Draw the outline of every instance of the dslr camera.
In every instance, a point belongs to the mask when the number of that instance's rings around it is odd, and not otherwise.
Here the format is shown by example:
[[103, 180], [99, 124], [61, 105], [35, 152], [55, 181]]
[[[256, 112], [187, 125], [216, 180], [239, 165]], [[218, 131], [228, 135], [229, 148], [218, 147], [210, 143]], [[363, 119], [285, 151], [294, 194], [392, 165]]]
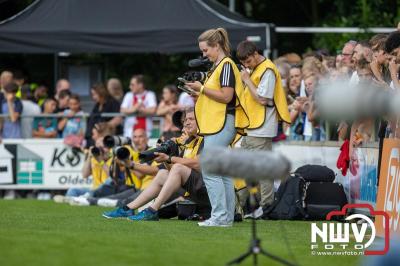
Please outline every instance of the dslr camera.
[[163, 153], [168, 155], [171, 156], [179, 156], [179, 145], [175, 142], [171, 140], [167, 140], [167, 141], [161, 143], [158, 147], [139, 153], [139, 158], [141, 162], [146, 163], [144, 162], [149, 162], [155, 159], [156, 157], [155, 152], [159, 153]]

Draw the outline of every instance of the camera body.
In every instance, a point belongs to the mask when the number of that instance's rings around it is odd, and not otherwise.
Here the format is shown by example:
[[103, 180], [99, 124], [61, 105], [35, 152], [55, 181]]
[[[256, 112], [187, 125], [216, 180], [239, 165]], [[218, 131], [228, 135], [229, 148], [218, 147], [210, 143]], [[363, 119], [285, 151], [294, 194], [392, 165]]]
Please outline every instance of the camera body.
[[139, 158], [141, 162], [149, 162], [155, 159], [156, 157], [155, 152], [162, 153], [166, 154], [170, 156], [178, 156], [179, 154], [179, 145], [175, 142], [171, 140], [167, 140], [167, 141], [161, 143], [158, 147], [139, 153]]

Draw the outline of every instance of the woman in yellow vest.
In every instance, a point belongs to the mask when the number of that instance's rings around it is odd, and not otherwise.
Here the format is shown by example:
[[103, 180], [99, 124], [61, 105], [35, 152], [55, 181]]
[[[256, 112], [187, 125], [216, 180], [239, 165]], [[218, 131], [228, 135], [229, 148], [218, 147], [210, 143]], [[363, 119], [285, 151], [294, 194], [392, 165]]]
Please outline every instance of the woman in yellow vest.
[[[213, 67], [209, 73], [204, 85], [199, 82], [187, 83], [186, 85], [199, 94], [195, 107], [195, 115], [199, 130], [199, 135], [204, 136], [204, 149], [206, 152], [208, 148], [218, 146], [228, 147], [234, 140], [237, 133], [247, 127], [249, 122], [245, 112], [243, 96], [244, 92], [239, 70], [233, 60], [229, 57], [230, 53], [230, 46], [226, 30], [222, 28], [208, 30], [202, 33], [198, 39], [200, 49], [204, 57], [206, 57], [213, 63]], [[231, 226], [234, 218], [235, 202], [235, 196], [233, 183], [231, 178], [227, 177], [212, 175], [202, 172], [212, 208], [211, 218], [199, 224], [201, 226]]]

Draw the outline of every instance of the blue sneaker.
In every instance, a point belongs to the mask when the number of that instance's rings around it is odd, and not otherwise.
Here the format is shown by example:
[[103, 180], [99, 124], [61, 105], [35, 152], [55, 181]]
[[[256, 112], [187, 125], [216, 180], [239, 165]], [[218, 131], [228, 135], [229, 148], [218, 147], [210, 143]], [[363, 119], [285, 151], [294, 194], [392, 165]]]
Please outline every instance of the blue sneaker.
[[103, 213], [102, 216], [106, 218], [125, 218], [134, 215], [134, 210], [130, 210], [126, 211], [122, 208], [118, 208], [111, 211], [108, 211]]
[[153, 211], [148, 208], [147, 208], [143, 210], [136, 215], [129, 216], [128, 219], [134, 221], [157, 221], [159, 220], [158, 213], [157, 211]]

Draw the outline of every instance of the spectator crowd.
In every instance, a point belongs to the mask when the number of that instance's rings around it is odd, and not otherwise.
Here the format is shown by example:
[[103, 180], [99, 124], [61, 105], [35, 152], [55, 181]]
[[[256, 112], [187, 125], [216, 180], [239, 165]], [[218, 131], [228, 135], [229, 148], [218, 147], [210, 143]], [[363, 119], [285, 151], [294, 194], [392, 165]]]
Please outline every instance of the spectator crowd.
[[[132, 129], [143, 128], [148, 136], [159, 137], [158, 133], [167, 138], [179, 135], [179, 130], [172, 124], [172, 113], [194, 105], [194, 100], [185, 92], [180, 93], [177, 87], [172, 84], [164, 85], [158, 102], [155, 92], [147, 87], [144, 75], [133, 75], [130, 81], [128, 92], [124, 93], [121, 81], [116, 78], [110, 78], [105, 84], [95, 84], [89, 89], [94, 103], [92, 111], [86, 115], [81, 109], [80, 97], [72, 93], [70, 82], [66, 79], [59, 79], [53, 92], [45, 85], [28, 84], [20, 71], [4, 70], [0, 76], [1, 121], [0, 126], [1, 138], [61, 138], [74, 139], [88, 146], [93, 145], [92, 131], [95, 124], [105, 122], [118, 134], [131, 137]], [[291, 125], [284, 122], [279, 122], [279, 133], [274, 139], [275, 141], [287, 139], [297, 141], [301, 140], [308, 141], [341, 140], [349, 138], [352, 126], [344, 121], [335, 125], [329, 124], [319, 118], [314, 99], [315, 90], [322, 83], [346, 80], [352, 85], [372, 82], [395, 91], [400, 85], [398, 78], [399, 64], [389, 52], [386, 43], [388, 34], [377, 34], [369, 40], [350, 40], [344, 44], [341, 53], [333, 56], [323, 49], [305, 53], [301, 56], [294, 53], [285, 54], [274, 60], [282, 78], [282, 85], [286, 91], [291, 119]], [[357, 132], [360, 137], [356, 142], [360, 144], [369, 141], [375, 141], [377, 136], [373, 121], [364, 121], [356, 129], [353, 125], [353, 133]], [[379, 128], [389, 135], [395, 133], [396, 124], [383, 122], [386, 128]], [[153, 122], [155, 116], [163, 118], [158, 131], [154, 129]], [[117, 113], [124, 114], [119, 117]]]
[[[197, 136], [198, 128], [193, 110], [197, 97], [179, 91], [175, 85], [167, 84], [162, 88], [159, 103], [155, 92], [148, 87], [144, 75], [136, 74], [130, 79], [128, 92], [124, 93], [121, 81], [115, 78], [109, 79], [106, 84], [96, 83], [89, 89], [94, 105], [90, 113], [86, 115], [82, 110], [80, 97], [72, 92], [70, 81], [63, 79], [58, 80], [53, 94], [45, 85], [34, 86], [27, 84], [20, 73], [6, 70], [1, 73], [0, 84], [1, 121], [0, 125], [1, 139], [32, 138], [63, 138], [65, 143], [71, 146], [82, 148], [97, 147], [101, 152], [97, 153], [92, 149], [88, 151], [83, 172], [85, 177], [93, 176], [93, 189], [70, 189], [65, 196], [54, 200], [61, 202], [67, 201], [79, 205], [119, 206], [118, 211], [127, 213], [109, 213], [104, 215], [109, 218], [122, 215], [134, 216], [132, 210], [142, 206], [151, 199], [155, 199], [155, 203], [143, 215], [154, 218], [152, 211], [158, 211], [167, 200], [186, 196], [177, 188], [183, 188], [190, 193], [201, 193], [197, 186], [204, 188], [204, 184], [198, 183], [199, 177], [191, 175], [199, 172], [199, 165], [196, 157], [201, 148], [202, 137]], [[285, 95], [290, 119], [277, 121], [278, 133], [273, 137], [273, 141], [324, 141], [328, 140], [347, 141], [350, 145], [350, 150], [371, 141], [386, 137], [397, 137], [397, 118], [385, 117], [377, 121], [371, 118], [354, 121], [341, 120], [336, 124], [327, 123], [319, 114], [317, 96], [323, 85], [338, 81], [346, 82], [351, 86], [373, 85], [386, 90], [394, 92], [400, 89], [399, 75], [400, 57], [400, 31], [389, 34], [378, 34], [367, 40], [350, 40], [344, 44], [340, 54], [334, 55], [323, 49], [305, 53], [301, 56], [294, 53], [285, 54], [275, 59], [272, 63], [279, 73], [270, 72], [276, 82], [281, 82]], [[104, 137], [108, 135], [120, 135], [132, 139], [132, 144], [128, 149], [133, 161], [138, 162], [139, 153], [147, 150], [149, 137], [160, 138], [164, 141], [171, 139], [183, 143], [183, 156], [158, 156], [154, 163], [144, 164], [130, 164], [116, 161], [110, 157], [110, 147], [105, 146]], [[154, 117], [161, 117], [160, 134], [154, 134]], [[196, 198], [209, 213], [210, 207], [207, 198]], [[182, 111], [181, 125], [175, 121], [174, 116], [178, 111]], [[174, 165], [167, 169], [159, 166], [164, 162]], [[189, 165], [192, 172], [186, 172], [182, 165]], [[115, 173], [115, 179], [109, 178], [109, 173]], [[246, 62], [248, 55], [239, 61]], [[201, 86], [199, 90], [201, 94], [205, 88]], [[242, 71], [242, 78], [246, 76]]]

